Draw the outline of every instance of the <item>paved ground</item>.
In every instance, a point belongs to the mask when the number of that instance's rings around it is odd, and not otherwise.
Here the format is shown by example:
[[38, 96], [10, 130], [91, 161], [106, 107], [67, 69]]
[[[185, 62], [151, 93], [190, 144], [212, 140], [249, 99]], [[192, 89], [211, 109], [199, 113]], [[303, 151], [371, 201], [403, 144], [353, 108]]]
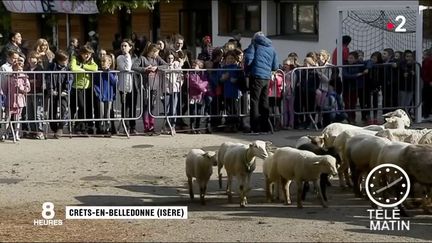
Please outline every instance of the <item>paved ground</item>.
[[[410, 218], [411, 224], [411, 231], [370, 231], [367, 209], [371, 206], [366, 200], [354, 198], [351, 190], [338, 188], [336, 179], [328, 192], [330, 208], [322, 208], [316, 198], [311, 195], [307, 198], [304, 209], [298, 209], [293, 205], [286, 206], [279, 203], [265, 203], [263, 187], [262, 164], [260, 160], [252, 179], [252, 189], [249, 199], [249, 207], [242, 209], [238, 207], [238, 197], [234, 197], [235, 203], [229, 205], [223, 190], [218, 189], [216, 174], [216, 167], [209, 185], [208, 206], [202, 206], [197, 202], [189, 202], [184, 169], [184, 155], [192, 148], [216, 149], [223, 141], [247, 142], [256, 139], [270, 140], [276, 146], [294, 145], [297, 138], [305, 134], [317, 134], [312, 131], [282, 131], [273, 135], [251, 136], [240, 134], [223, 134], [201, 135], [178, 134], [174, 137], [163, 135], [155, 137], [136, 136], [129, 139], [124, 137], [102, 138], [66, 138], [58, 140], [50, 139], [45, 141], [23, 140], [16, 145], [10, 142], [0, 143], [0, 241], [268, 241], [423, 241], [432, 240], [432, 217], [415, 210], [410, 212], [414, 217]], [[56, 219], [64, 219], [64, 210], [66, 205], [86, 205], [90, 206], [103, 205], [178, 205], [189, 206], [189, 220], [65, 220], [63, 226], [33, 226], [33, 219], [41, 219], [41, 204], [46, 201], [52, 201], [56, 207]], [[293, 201], [297, 196], [292, 192]]]

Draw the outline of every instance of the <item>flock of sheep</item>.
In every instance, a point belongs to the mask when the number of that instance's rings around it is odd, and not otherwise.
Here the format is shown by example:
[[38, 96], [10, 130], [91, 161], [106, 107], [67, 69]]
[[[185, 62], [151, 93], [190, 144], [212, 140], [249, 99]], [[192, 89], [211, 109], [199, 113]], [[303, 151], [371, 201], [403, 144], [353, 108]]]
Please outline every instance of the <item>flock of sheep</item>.
[[247, 145], [240, 143], [224, 142], [217, 152], [208, 152], [198, 149], [191, 149], [186, 158], [186, 174], [188, 178], [190, 198], [194, 198], [192, 178], [196, 178], [200, 188], [200, 195], [201, 203], [205, 204], [206, 188], [214, 167], [218, 165], [219, 187], [222, 188], [222, 178], [221, 169], [225, 168], [227, 175], [227, 184], [226, 191], [229, 202], [233, 201], [231, 187], [233, 176], [237, 178], [239, 185], [240, 206], [244, 208], [247, 204], [247, 195], [250, 190], [250, 177], [256, 166], [256, 158], [263, 158], [263, 172], [265, 180], [265, 189], [267, 201], [272, 202], [274, 197], [279, 198], [279, 192], [282, 187], [283, 201], [287, 204], [291, 204], [289, 188], [291, 181], [295, 181], [297, 185], [297, 207], [301, 208], [308, 186], [308, 182], [312, 181], [323, 207], [327, 207], [326, 189], [329, 175], [339, 175], [339, 182], [341, 187], [352, 186], [356, 196], [362, 196], [361, 180], [376, 166], [385, 163], [393, 163], [398, 165], [406, 171], [412, 183], [421, 186], [424, 190], [423, 207], [428, 204], [431, 196], [432, 174], [432, 130], [408, 129], [411, 124], [409, 116], [401, 109], [383, 115], [386, 122], [382, 125], [373, 125], [362, 127], [339, 123], [333, 123], [324, 128], [320, 136], [304, 136], [299, 139], [295, 147], [287, 147], [277, 148], [271, 153], [269, 145], [272, 143], [257, 140]]

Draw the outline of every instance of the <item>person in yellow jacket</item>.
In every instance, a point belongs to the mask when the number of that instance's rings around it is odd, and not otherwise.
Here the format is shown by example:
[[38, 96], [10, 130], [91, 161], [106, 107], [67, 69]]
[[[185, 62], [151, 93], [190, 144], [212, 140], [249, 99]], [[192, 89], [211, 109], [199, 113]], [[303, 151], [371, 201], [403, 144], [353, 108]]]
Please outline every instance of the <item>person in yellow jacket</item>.
[[[90, 45], [84, 45], [79, 50], [78, 54], [71, 57], [70, 66], [70, 70], [77, 73], [74, 74], [74, 79], [70, 95], [70, 115], [73, 120], [78, 109], [77, 119], [92, 119], [93, 116], [92, 111], [93, 97], [92, 86], [94, 75], [99, 75], [91, 72], [95, 72], [98, 70], [98, 66], [93, 59], [92, 54], [93, 56], [94, 51]], [[81, 134], [86, 135], [94, 133], [93, 122], [76, 122], [74, 129], [76, 134]]]

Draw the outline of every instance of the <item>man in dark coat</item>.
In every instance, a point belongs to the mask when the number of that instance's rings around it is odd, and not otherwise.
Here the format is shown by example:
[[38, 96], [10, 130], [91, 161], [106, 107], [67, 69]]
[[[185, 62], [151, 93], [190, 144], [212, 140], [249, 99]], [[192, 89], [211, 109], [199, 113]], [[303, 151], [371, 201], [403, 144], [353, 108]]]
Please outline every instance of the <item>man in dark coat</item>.
[[268, 84], [271, 78], [272, 72], [277, 69], [277, 57], [275, 49], [272, 46], [272, 42], [261, 32], [256, 32], [253, 37], [251, 43], [244, 53], [245, 59], [245, 64], [249, 77], [250, 105], [250, 124], [252, 133], [264, 132], [265, 133], [270, 131], [269, 122]]

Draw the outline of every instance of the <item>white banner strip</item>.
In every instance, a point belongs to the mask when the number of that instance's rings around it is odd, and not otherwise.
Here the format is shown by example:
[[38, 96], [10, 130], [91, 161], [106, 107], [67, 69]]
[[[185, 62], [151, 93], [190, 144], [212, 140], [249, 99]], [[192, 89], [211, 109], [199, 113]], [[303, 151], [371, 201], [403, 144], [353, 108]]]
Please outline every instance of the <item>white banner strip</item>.
[[66, 219], [188, 219], [188, 208], [185, 206], [66, 206]]
[[3, 0], [4, 5], [8, 11], [16, 13], [57, 13], [80, 14], [95, 14], [99, 12], [96, 4], [96, 0], [73, 1], [69, 0], [43, 0], [45, 1], [37, 0], [15, 1], [7, 0]]

